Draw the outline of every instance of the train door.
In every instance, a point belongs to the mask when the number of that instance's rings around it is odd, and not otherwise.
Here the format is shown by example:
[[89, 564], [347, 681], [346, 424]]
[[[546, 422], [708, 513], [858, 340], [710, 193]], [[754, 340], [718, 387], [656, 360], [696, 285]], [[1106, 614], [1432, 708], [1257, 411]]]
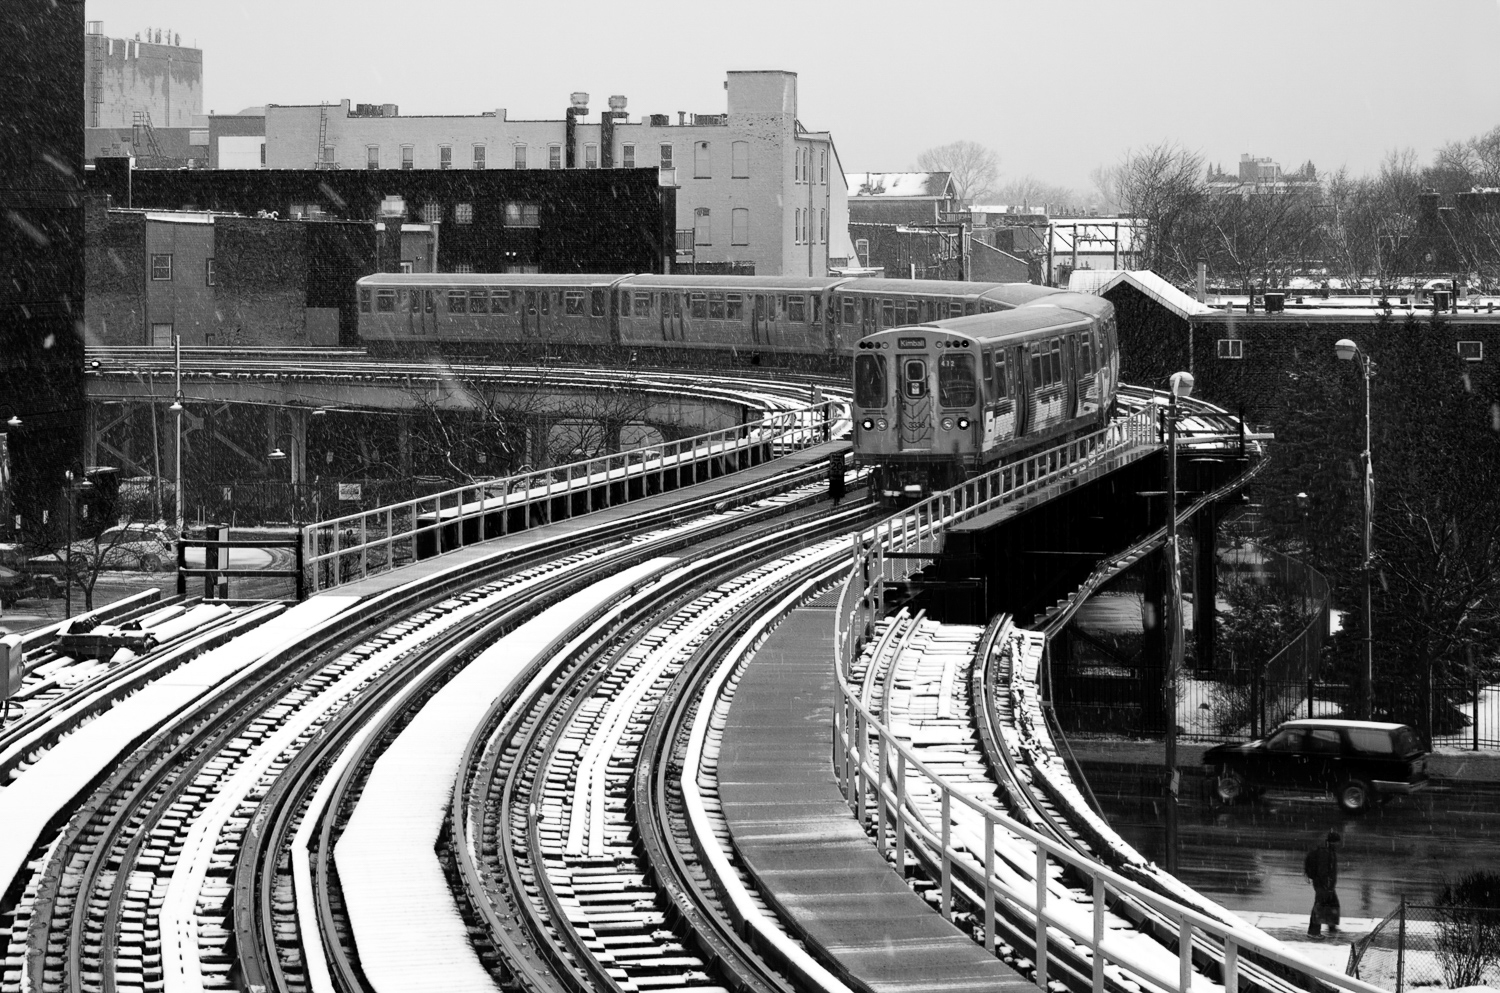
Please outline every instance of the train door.
[[933, 443], [933, 402], [929, 379], [929, 363], [926, 353], [898, 353], [897, 361], [900, 380], [900, 401], [898, 409], [898, 446], [901, 451], [931, 450]]
[[750, 339], [752, 344], [759, 345], [762, 341], [763, 326], [766, 320], [766, 296], [762, 294], [754, 294], [751, 322], [751, 334]]
[[660, 305], [659, 324], [663, 341], [685, 341], [685, 329], [683, 315], [682, 297], [680, 293], [664, 291], [660, 295]]
[[525, 290], [523, 304], [519, 309], [519, 321], [522, 340], [540, 338], [540, 326], [538, 310], [537, 290]]
[[1016, 425], [1015, 436], [1018, 438], [1030, 433], [1033, 429], [1032, 398], [1037, 388], [1033, 375], [1033, 363], [1028, 360], [1028, 354], [1032, 346], [1022, 345], [1012, 350], [1012, 363], [1014, 378], [1014, 396]]

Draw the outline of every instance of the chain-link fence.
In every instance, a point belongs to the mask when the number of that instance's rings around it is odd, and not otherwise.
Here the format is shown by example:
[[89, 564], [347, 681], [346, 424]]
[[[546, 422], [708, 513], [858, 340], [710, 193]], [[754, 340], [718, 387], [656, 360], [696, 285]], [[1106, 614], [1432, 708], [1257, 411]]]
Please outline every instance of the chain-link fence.
[[1500, 988], [1500, 909], [1466, 906], [1409, 905], [1404, 900], [1366, 937], [1352, 944], [1348, 972], [1353, 976], [1396, 993], [1423, 988], [1455, 989], [1483, 985]]

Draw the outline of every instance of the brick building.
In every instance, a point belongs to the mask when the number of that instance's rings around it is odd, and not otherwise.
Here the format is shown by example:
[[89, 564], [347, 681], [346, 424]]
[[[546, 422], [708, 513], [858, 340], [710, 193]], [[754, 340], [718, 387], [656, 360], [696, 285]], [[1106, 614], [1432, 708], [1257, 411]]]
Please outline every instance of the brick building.
[[586, 171], [444, 170], [132, 170], [124, 160], [100, 159], [89, 173], [89, 191], [110, 197], [110, 206], [137, 210], [227, 213], [253, 218], [263, 212], [282, 219], [376, 222], [383, 200], [399, 197], [405, 211], [401, 253], [389, 261], [392, 268], [407, 261], [415, 272], [430, 268], [451, 272], [663, 272], [671, 259], [676, 190], [659, 185], [657, 169], [645, 168]]
[[205, 167], [208, 163], [207, 120], [202, 107], [203, 61], [201, 49], [181, 46], [180, 37], [168, 29], [152, 28], [131, 38], [112, 38], [105, 35], [102, 21], [89, 21], [84, 38], [84, 148], [85, 162], [101, 156], [135, 156], [140, 163], [161, 167]]
[[196, 212], [107, 209], [96, 198], [87, 207], [84, 322], [89, 345], [171, 345], [175, 333], [184, 345], [333, 346], [356, 341], [353, 281], [376, 270], [376, 229], [370, 222], [310, 222]]
[[[402, 116], [394, 104], [268, 105], [263, 116], [264, 165], [268, 170], [369, 171], [448, 171], [472, 174], [649, 168], [658, 171], [663, 185], [676, 187], [674, 227], [677, 263], [775, 275], [825, 275], [831, 259], [841, 262], [848, 257], [846, 187], [830, 134], [806, 130], [797, 117], [797, 74], [778, 71], [728, 72], [726, 112], [706, 114], [645, 114], [631, 121], [624, 97], [612, 97], [596, 122], [588, 122], [587, 94], [578, 93], [561, 119], [512, 121], [504, 108], [473, 115]], [[253, 111], [209, 119], [210, 161], [249, 168], [257, 124]]]

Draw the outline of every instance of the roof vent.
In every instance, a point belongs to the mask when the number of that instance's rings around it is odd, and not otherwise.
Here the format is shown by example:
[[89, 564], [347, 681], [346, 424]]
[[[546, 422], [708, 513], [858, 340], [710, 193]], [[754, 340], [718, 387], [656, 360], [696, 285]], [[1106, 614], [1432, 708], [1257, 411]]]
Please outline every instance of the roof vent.
[[581, 91], [575, 91], [570, 94], [570, 102], [573, 109], [583, 113], [587, 113], [589, 98], [589, 93]]
[[611, 111], [620, 112], [626, 110], [627, 98], [623, 95], [611, 95], [608, 100], [608, 106]]

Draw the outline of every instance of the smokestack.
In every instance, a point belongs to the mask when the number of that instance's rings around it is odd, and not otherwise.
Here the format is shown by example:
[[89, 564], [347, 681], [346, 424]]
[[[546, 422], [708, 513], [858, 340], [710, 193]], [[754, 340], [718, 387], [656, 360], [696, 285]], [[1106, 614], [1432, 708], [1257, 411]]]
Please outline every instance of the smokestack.
[[1206, 303], [1206, 261], [1201, 259], [1197, 263], [1196, 289], [1198, 302], [1202, 303]]

